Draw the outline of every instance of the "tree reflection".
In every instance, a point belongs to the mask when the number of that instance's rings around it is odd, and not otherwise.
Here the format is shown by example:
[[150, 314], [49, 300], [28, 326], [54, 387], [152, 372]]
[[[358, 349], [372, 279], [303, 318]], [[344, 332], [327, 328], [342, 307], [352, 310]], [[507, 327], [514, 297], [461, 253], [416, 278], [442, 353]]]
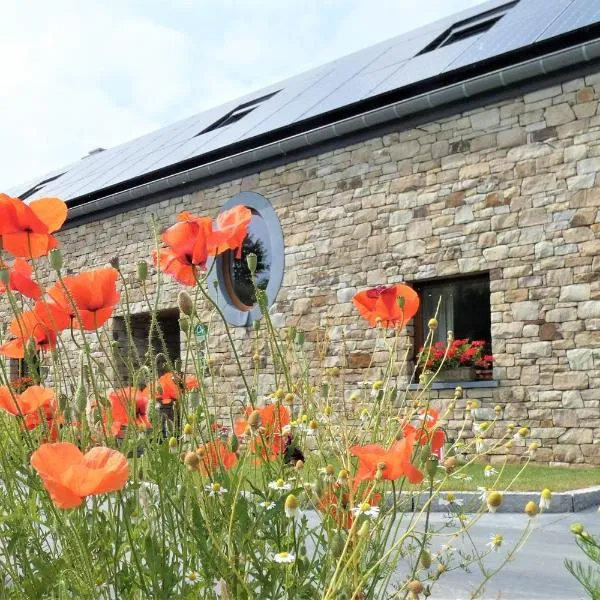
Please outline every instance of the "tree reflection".
[[242, 246], [242, 254], [240, 259], [235, 259], [235, 252], [230, 252], [231, 260], [232, 288], [234, 292], [239, 300], [247, 306], [253, 306], [256, 301], [256, 296], [249, 267], [248, 267], [246, 258], [250, 253], [254, 253], [257, 257], [256, 280], [258, 289], [266, 289], [268, 283], [270, 270], [270, 264], [268, 254], [264, 244], [260, 238], [253, 239], [249, 234], [245, 239]]

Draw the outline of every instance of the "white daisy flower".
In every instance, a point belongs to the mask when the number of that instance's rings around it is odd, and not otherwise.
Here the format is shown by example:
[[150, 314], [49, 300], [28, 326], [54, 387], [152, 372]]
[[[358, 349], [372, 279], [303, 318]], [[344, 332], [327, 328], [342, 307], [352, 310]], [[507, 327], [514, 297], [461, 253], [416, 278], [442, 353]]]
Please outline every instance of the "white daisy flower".
[[278, 563], [287, 564], [293, 563], [296, 559], [295, 555], [291, 553], [287, 552], [280, 552], [278, 553], [273, 553], [271, 557], [273, 561]]
[[289, 494], [285, 501], [284, 508], [286, 516], [291, 519], [295, 519], [299, 514], [297, 498], [293, 494]]
[[453, 474], [451, 477], [455, 479], [460, 480], [465, 482], [469, 482], [472, 481], [472, 477], [461, 473], [456, 473], [458, 474]]
[[352, 512], [355, 516], [364, 515], [370, 518], [375, 518], [379, 515], [380, 509], [378, 506], [373, 506], [366, 502], [362, 502], [359, 506], [352, 509]]
[[205, 486], [205, 490], [207, 491], [209, 496], [213, 496], [222, 495], [228, 492], [228, 490], [220, 485], [219, 483], [215, 482], [213, 483]]
[[266, 510], [271, 510], [274, 506], [275, 508], [275, 502], [269, 501], [263, 501], [259, 503], [259, 505], [260, 507]]
[[450, 492], [446, 494], [446, 498], [438, 498], [438, 501], [441, 506], [450, 506], [448, 505], [462, 506], [464, 501], [456, 497], [454, 493]]
[[291, 484], [286, 482], [282, 479], [281, 478], [277, 480], [269, 482], [268, 487], [271, 489], [279, 491], [287, 491], [291, 490], [292, 486]]
[[490, 465], [486, 465], [484, 469], [484, 476], [487, 477], [491, 477], [498, 474], [498, 471]]
[[503, 536], [498, 534], [496, 534], [491, 536], [490, 541], [486, 544], [490, 549], [494, 551], [498, 551], [503, 542]]
[[540, 511], [546, 510], [550, 509], [551, 503], [551, 499], [552, 495], [550, 490], [546, 487], [541, 493], [539, 504]]
[[480, 492], [479, 499], [482, 501], [486, 501], [488, 492], [487, 488], [481, 486], [477, 486], [477, 491]]
[[199, 583], [200, 581], [200, 577], [201, 577], [199, 573], [195, 571], [188, 571], [185, 575], [185, 582], [189, 585], [195, 585]]
[[485, 441], [484, 439], [480, 437], [476, 437], [475, 440], [475, 448], [477, 453], [479, 454], [484, 452], [485, 450]]

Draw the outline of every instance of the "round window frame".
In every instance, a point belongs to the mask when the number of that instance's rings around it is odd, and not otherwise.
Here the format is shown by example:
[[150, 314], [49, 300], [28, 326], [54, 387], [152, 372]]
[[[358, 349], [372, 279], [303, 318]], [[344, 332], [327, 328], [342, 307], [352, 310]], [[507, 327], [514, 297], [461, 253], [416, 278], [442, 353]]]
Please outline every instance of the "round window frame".
[[[226, 211], [237, 205], [244, 205], [262, 218], [267, 227], [272, 255], [269, 278], [266, 290], [268, 308], [274, 303], [283, 281], [285, 265], [285, 249], [283, 231], [276, 212], [267, 198], [255, 192], [241, 192], [228, 200], [220, 209], [219, 213]], [[248, 327], [255, 321], [259, 320], [262, 315], [260, 308], [256, 305], [247, 308], [233, 292], [233, 283], [231, 279], [230, 264], [225, 265], [225, 259], [229, 253], [224, 253], [211, 259], [207, 265], [209, 271], [208, 282], [209, 292], [224, 314], [229, 324], [238, 327]]]

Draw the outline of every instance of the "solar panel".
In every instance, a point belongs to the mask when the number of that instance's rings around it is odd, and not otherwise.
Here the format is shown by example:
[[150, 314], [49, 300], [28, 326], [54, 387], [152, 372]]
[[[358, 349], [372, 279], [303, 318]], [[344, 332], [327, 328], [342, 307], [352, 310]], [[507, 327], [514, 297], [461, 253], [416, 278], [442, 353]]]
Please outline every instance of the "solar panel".
[[[13, 189], [13, 195], [26, 190], [32, 191], [31, 198], [47, 195], [58, 195], [68, 200], [106, 188], [227, 146], [351, 104], [358, 101], [400, 88], [479, 61], [600, 21], [600, 0], [521, 0], [486, 32], [465, 31], [461, 24], [506, 4], [508, 0], [492, 0], [337, 60], [277, 84], [193, 116], [124, 144], [84, 158], [64, 168], [34, 179]], [[236, 121], [216, 129], [210, 126], [238, 107], [278, 90], [282, 90], [266, 99]], [[430, 51], [422, 52], [446, 31], [458, 31], [457, 36], [445, 40], [452, 42]], [[42, 188], [36, 188], [40, 181], [47, 181]]]

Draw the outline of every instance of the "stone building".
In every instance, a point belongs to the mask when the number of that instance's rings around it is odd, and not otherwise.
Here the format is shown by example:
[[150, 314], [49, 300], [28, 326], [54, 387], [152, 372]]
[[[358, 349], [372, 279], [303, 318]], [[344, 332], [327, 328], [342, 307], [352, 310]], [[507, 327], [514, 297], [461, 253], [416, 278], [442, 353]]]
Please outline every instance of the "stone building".
[[[600, 6], [596, 0], [493, 0], [112, 149], [95, 151], [78, 162], [8, 191], [19, 197], [60, 196], [71, 207], [68, 223], [59, 235], [68, 267], [75, 271], [101, 264], [118, 255], [125, 272], [131, 273], [133, 307], [143, 333], [145, 304], [135, 283], [135, 263], [152, 247], [151, 214], [164, 227], [182, 210], [212, 215], [235, 203], [246, 203], [255, 211], [249, 241], [259, 245], [272, 317], [277, 326], [296, 325], [310, 332], [332, 320], [329, 337], [346, 343], [345, 365], [339, 353], [325, 357], [327, 366], [342, 365], [349, 381], [364, 378], [375, 336], [357, 316], [350, 299], [358, 289], [403, 281], [420, 291], [425, 309], [406, 334], [417, 347], [435, 298], [443, 296], [439, 335], [452, 328], [456, 336], [486, 339], [495, 358], [492, 378], [462, 382], [466, 399], [479, 399], [484, 410], [503, 405], [502, 419], [531, 427], [531, 438], [541, 444], [537, 459], [544, 462], [600, 464]], [[213, 271], [219, 283], [219, 298], [241, 344], [251, 339], [250, 324], [257, 314], [238, 263], [226, 256]], [[166, 280], [159, 294], [165, 328], [178, 316], [173, 311], [177, 286]], [[437, 383], [433, 393], [440, 398], [452, 397], [455, 383]], [[451, 432], [463, 424], [465, 398], [448, 426]], [[114, 318], [115, 338], [123, 324]]]

